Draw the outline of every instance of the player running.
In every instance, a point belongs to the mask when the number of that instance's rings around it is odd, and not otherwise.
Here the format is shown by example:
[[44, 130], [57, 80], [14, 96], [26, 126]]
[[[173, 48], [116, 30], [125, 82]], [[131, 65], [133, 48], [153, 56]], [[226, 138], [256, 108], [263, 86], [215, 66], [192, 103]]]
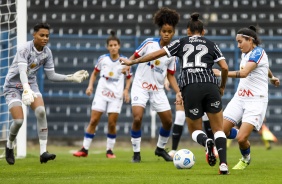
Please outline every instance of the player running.
[[[181, 67], [180, 86], [183, 99], [186, 118], [189, 132], [193, 140], [201, 145], [206, 147], [206, 157], [210, 166], [214, 166], [216, 163], [216, 157], [213, 150], [215, 144], [218, 151], [220, 161], [219, 166], [219, 174], [229, 174], [227, 163], [226, 154], [226, 137], [223, 131], [223, 120], [221, 95], [223, 95], [227, 78], [228, 68], [225, 59], [217, 45], [203, 36], [204, 34], [204, 29], [203, 22], [199, 18], [199, 14], [194, 12], [188, 22], [187, 31], [188, 36], [179, 39], [166, 46], [161, 49], [134, 60], [130, 60], [121, 58], [121, 62], [126, 65], [130, 65], [147, 62], [164, 56], [176, 56], [180, 59]], [[212, 130], [214, 133], [214, 141], [208, 137], [202, 130], [202, 117], [206, 111]], [[214, 63], [218, 64], [222, 71], [220, 87], [218, 85], [218, 81], [212, 70]], [[176, 101], [177, 105], [182, 103], [181, 96], [177, 95]]]

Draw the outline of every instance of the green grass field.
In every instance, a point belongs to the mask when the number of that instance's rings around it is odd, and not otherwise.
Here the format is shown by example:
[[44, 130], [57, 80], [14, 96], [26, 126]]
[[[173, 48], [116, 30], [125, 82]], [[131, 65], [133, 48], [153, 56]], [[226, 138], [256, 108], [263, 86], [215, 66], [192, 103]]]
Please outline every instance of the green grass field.
[[[37, 146], [28, 148], [26, 159], [16, 159], [15, 165], [8, 165], [3, 157], [0, 161], [0, 184], [7, 184], [18, 183], [25, 184], [52, 183], [56, 184], [73, 183], [90, 183], [94, 184], [101, 183], [109, 184], [118, 183], [132, 183], [136, 184], [143, 183], [159, 183], [164, 184], [169, 183], [182, 184], [180, 183], [201, 184], [213, 183], [220, 184], [241, 184], [248, 183], [259, 184], [282, 183], [282, 160], [280, 156], [282, 152], [282, 146], [274, 145], [271, 150], [267, 150], [262, 146], [252, 146], [251, 151], [252, 161], [249, 167], [245, 170], [240, 171], [231, 169], [238, 161], [240, 157], [240, 153], [235, 143], [228, 151], [228, 159], [230, 170], [230, 175], [218, 175], [218, 166], [210, 167], [205, 160], [204, 148], [195, 144], [189, 148], [195, 155], [196, 159], [196, 163], [192, 169], [184, 170], [179, 170], [175, 168], [172, 162], [165, 162], [162, 158], [154, 156], [154, 146], [142, 145], [141, 151], [142, 163], [131, 163], [132, 151], [130, 145], [117, 145], [115, 149], [116, 159], [107, 159], [105, 156], [105, 148], [102, 146], [98, 148], [92, 147], [87, 158], [79, 158], [73, 157], [71, 153], [79, 147], [55, 146], [48, 146], [49, 152], [58, 154], [56, 159], [45, 164], [40, 164], [38, 155], [39, 149]], [[180, 148], [185, 148], [181, 145]]]

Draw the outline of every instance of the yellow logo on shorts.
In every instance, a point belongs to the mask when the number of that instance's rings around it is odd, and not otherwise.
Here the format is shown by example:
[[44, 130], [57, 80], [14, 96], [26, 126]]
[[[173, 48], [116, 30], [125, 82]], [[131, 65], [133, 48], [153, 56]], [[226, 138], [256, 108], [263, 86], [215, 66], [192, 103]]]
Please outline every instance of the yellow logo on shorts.
[[109, 76], [111, 77], [115, 74], [113, 72], [109, 72]]
[[155, 63], [156, 66], [160, 65], [160, 60], [156, 60]]

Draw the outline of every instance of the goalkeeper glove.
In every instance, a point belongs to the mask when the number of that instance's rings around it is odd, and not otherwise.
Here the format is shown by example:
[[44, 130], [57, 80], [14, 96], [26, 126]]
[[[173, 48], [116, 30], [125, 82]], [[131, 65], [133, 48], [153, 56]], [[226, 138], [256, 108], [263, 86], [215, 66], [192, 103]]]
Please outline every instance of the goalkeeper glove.
[[22, 95], [22, 100], [25, 105], [32, 105], [30, 104], [34, 102], [34, 98], [37, 98], [37, 96], [30, 88], [29, 84], [25, 83], [27, 84], [23, 84], [23, 90], [24, 88]]
[[88, 72], [85, 70], [80, 70], [78, 71], [73, 74], [67, 75], [67, 76], [66, 80], [69, 81], [73, 82], [80, 83], [88, 78], [89, 76]]

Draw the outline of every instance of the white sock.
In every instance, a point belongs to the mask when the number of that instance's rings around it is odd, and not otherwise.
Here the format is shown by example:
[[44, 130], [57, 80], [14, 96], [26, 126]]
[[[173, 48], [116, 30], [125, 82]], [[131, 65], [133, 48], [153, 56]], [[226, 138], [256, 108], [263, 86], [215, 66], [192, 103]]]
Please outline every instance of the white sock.
[[39, 140], [40, 148], [40, 155], [41, 155], [45, 152], [47, 151], [47, 140]]
[[84, 137], [83, 143], [83, 147], [87, 150], [89, 150], [91, 144], [93, 139], [92, 138], [88, 138]]
[[7, 142], [7, 146], [9, 149], [13, 149], [13, 141], [10, 141], [8, 138]]
[[140, 152], [141, 148], [141, 137], [137, 138], [131, 138], [132, 145], [133, 149], [133, 152]]
[[159, 134], [157, 145], [157, 147], [162, 148], [164, 149], [166, 144], [167, 144], [167, 143], [169, 139], [169, 137], [164, 137], [160, 135]]
[[113, 151], [113, 150], [116, 140], [115, 138], [111, 138], [107, 137], [106, 150], [110, 150], [109, 149]]

